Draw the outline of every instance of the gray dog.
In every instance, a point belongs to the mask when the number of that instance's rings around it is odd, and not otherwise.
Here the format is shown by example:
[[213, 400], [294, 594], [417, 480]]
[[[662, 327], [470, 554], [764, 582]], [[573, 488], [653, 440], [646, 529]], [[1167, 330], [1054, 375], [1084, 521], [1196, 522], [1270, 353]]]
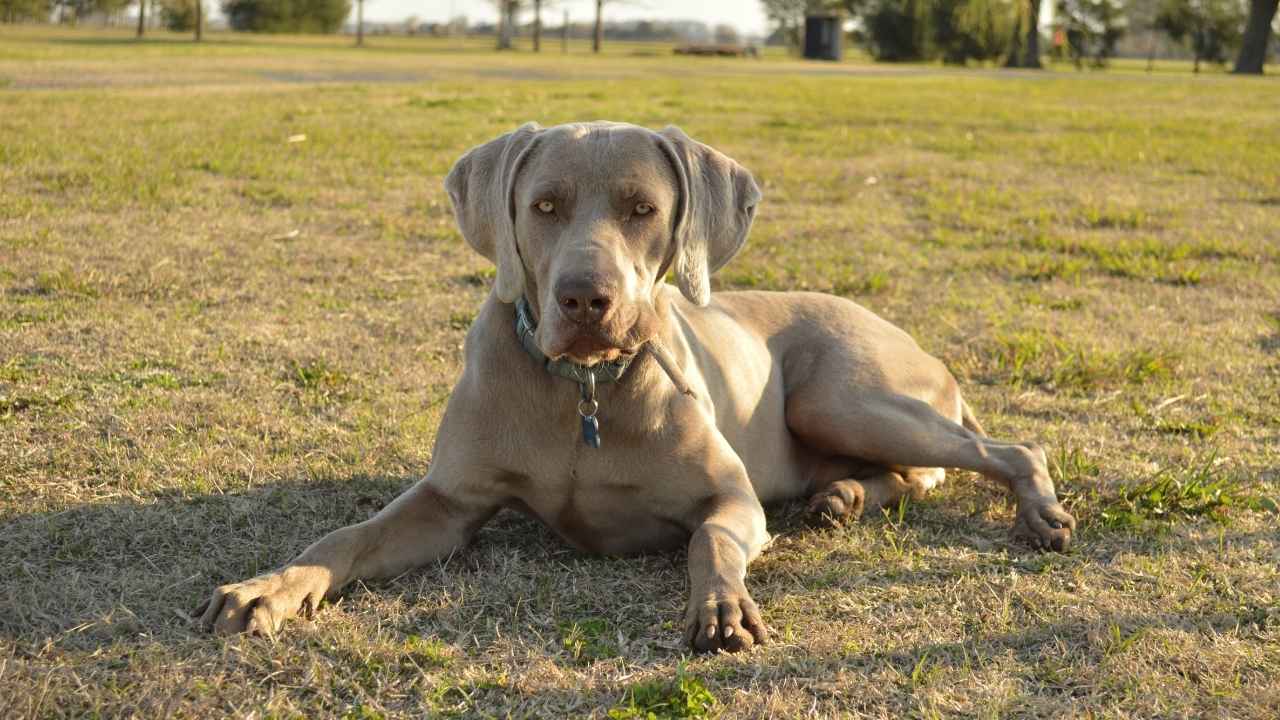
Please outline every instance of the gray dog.
[[948, 467], [974, 470], [1005, 485], [1017, 500], [1015, 532], [1040, 548], [1064, 550], [1076, 523], [1057, 501], [1042, 449], [1033, 444], [993, 441], [984, 436], [947, 369], [899, 329], [851, 301], [816, 293], [711, 292], [709, 278], [744, 245], [761, 195], [751, 174], [730, 158], [672, 128], [657, 132], [625, 124], [598, 122], [544, 128], [531, 123], [465, 153], [445, 181], [466, 242], [497, 265], [496, 283], [467, 336], [464, 368], [442, 421], [429, 474], [371, 519], [327, 534], [282, 570], [216, 589], [202, 614], [205, 627], [221, 632], [276, 633], [287, 618], [310, 610], [354, 579], [394, 576], [457, 550], [502, 506], [534, 514], [583, 551], [616, 554], [687, 546], [691, 591], [685, 625], [687, 639], [697, 650], [743, 650], [766, 640], [768, 630], [745, 585], [747, 567], [768, 541], [763, 504], [807, 496], [816, 515], [849, 519], [937, 485]]

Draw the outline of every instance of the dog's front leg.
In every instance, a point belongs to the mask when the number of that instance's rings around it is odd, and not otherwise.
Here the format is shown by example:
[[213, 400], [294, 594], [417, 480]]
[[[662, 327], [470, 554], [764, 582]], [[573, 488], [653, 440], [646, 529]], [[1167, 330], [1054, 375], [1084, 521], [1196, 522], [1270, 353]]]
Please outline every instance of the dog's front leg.
[[768, 540], [763, 509], [747, 484], [745, 488], [715, 497], [706, 503], [707, 513], [691, 537], [688, 557], [691, 586], [691, 595], [686, 617], [686, 638], [696, 650], [737, 652], [767, 641], [768, 632], [758, 609], [745, 587], [747, 565], [759, 554]]
[[276, 634], [285, 620], [302, 612], [308, 614], [326, 597], [333, 595], [354, 579], [390, 577], [449, 554], [466, 543], [477, 528], [495, 512], [495, 505], [458, 494], [448, 495], [431, 482], [437, 465], [432, 472], [368, 521], [335, 530], [313, 544], [286, 567], [257, 577], [216, 588], [202, 611], [201, 624], [206, 630], [226, 634], [241, 632], [265, 635]]

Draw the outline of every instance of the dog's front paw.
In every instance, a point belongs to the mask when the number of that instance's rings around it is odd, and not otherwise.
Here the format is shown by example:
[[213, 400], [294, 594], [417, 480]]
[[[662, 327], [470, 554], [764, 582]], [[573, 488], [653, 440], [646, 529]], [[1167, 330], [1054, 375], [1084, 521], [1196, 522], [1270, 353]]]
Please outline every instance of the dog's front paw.
[[1035, 548], [1042, 550], [1066, 551], [1070, 544], [1076, 527], [1076, 520], [1057, 501], [1051, 500], [1031, 500], [1019, 502], [1013, 532], [1015, 536], [1026, 540]]
[[284, 621], [302, 612], [309, 617], [330, 588], [330, 575], [328, 571], [314, 566], [303, 567], [293, 566], [280, 571], [260, 576], [241, 582], [221, 586], [215, 589], [210, 599], [192, 614], [200, 616], [200, 625], [205, 631], [220, 634], [233, 634], [243, 632], [255, 635], [272, 636], [279, 631]]
[[691, 597], [686, 619], [686, 639], [694, 649], [700, 652], [713, 652], [717, 651], [736, 652], [747, 650], [756, 644], [762, 644], [768, 641], [768, 630], [756, 605], [745, 589], [740, 584], [737, 589], [695, 593]]

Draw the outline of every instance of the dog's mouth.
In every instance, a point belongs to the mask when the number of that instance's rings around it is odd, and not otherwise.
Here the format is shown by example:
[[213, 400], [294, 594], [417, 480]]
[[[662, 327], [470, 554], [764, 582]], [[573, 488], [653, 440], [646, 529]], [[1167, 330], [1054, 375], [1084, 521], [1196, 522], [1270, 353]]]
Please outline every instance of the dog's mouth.
[[660, 324], [655, 310], [651, 307], [637, 305], [621, 309], [606, 322], [598, 325], [576, 325], [559, 318], [550, 318], [538, 328], [537, 341], [544, 354], [554, 360], [564, 360], [589, 367], [605, 362], [624, 360], [637, 354], [647, 342], [657, 335]]
[[582, 331], [558, 344], [547, 356], [557, 360], [567, 360], [579, 365], [590, 367], [603, 362], [613, 362], [635, 355], [639, 350], [639, 345], [631, 347], [611, 340], [594, 331]]

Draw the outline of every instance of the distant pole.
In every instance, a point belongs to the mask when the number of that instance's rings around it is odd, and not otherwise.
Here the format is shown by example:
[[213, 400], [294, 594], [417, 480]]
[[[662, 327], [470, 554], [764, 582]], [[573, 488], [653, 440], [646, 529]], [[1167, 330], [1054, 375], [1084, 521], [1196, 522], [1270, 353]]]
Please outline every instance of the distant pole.
[[541, 13], [542, 0], [534, 0], [534, 6], [535, 14], [532, 41], [532, 48], [534, 52], [540, 52], [540, 44], [542, 28]]
[[145, 31], [145, 4], [146, 0], [138, 0], [139, 3], [138, 20], [136, 35], [137, 38], [143, 38]]
[[363, 45], [363, 10], [364, 0], [357, 0], [357, 26], [356, 41], [355, 43], [358, 47]]
[[195, 11], [196, 15], [195, 20], [195, 42], [202, 42], [202, 27], [203, 23], [202, 0], [195, 0]]
[[603, 21], [602, 16], [604, 0], [595, 0], [595, 5], [596, 9], [592, 49], [593, 53], [599, 53], [601, 49], [603, 37]]
[[565, 10], [563, 14], [563, 22], [561, 34], [561, 38], [562, 54], [567, 54], [568, 50], [569, 35], [570, 29], [570, 20], [569, 11]]

